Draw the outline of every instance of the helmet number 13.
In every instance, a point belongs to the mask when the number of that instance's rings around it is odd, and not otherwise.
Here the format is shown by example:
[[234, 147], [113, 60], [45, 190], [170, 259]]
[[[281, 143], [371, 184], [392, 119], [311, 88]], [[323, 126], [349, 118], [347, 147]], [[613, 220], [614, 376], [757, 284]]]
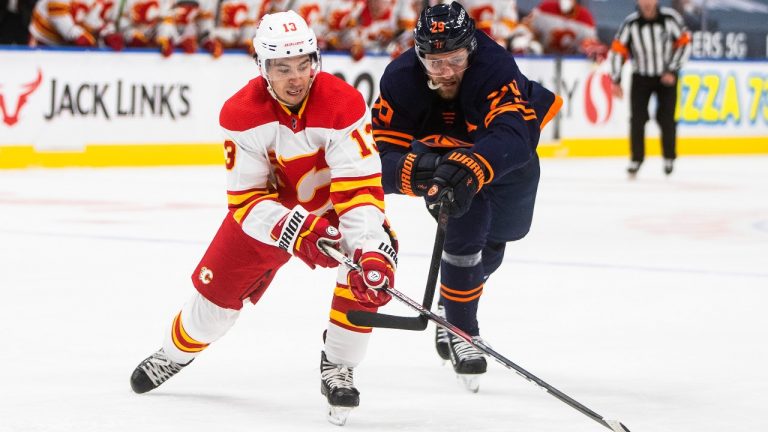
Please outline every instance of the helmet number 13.
[[290, 32], [297, 31], [297, 27], [295, 23], [294, 22], [290, 22], [288, 23], [284, 23], [283, 25], [285, 32]]

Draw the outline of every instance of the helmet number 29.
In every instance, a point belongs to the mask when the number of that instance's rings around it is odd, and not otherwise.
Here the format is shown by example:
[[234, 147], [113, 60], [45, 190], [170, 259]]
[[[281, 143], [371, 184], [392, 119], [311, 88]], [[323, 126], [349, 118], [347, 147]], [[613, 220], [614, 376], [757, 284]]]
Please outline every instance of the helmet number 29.
[[431, 23], [431, 29], [430, 29], [432, 33], [440, 33], [444, 32], [445, 28], [445, 22], [435, 21]]

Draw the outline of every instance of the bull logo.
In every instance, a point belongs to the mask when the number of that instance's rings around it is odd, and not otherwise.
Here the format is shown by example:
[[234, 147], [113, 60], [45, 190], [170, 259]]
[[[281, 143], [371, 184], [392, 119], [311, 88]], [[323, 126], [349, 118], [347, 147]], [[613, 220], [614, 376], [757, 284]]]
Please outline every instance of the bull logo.
[[5, 92], [2, 84], [0, 84], [0, 112], [3, 118], [3, 122], [9, 126], [14, 126], [18, 121], [21, 110], [26, 103], [30, 95], [38, 88], [42, 81], [42, 72], [39, 68], [36, 79], [28, 83], [23, 84], [19, 87], [21, 91], [16, 98], [15, 104], [10, 104], [11, 100], [6, 98], [11, 95]]

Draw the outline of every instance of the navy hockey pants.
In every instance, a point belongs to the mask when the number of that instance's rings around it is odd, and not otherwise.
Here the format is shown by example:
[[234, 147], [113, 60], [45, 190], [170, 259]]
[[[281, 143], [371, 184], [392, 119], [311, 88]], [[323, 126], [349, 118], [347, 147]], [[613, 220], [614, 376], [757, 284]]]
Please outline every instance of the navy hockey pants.
[[531, 226], [535, 201], [540, 175], [539, 159], [536, 157], [523, 167], [509, 173], [486, 186], [476, 195], [468, 212], [461, 217], [449, 219], [441, 266], [440, 302], [444, 305], [447, 320], [472, 335], [479, 335], [477, 316], [478, 303], [486, 280], [501, 264], [507, 242], [519, 240], [527, 234]]

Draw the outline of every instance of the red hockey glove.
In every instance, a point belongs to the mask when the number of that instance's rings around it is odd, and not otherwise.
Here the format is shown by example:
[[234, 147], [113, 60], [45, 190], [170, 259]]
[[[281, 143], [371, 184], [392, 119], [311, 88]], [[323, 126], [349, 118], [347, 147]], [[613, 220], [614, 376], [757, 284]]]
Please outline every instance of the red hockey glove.
[[396, 186], [401, 193], [412, 196], [422, 196], [426, 195], [430, 183], [434, 176], [434, 173], [440, 161], [440, 155], [435, 153], [413, 153], [411, 152], [404, 155], [398, 163], [396, 171]]
[[452, 151], [443, 156], [435, 171], [433, 180], [425, 198], [428, 205], [435, 204], [442, 199], [448, 190], [452, 190], [452, 196], [448, 203], [450, 217], [460, 217], [468, 211], [475, 196], [490, 177], [488, 166], [468, 149], [461, 148]]
[[276, 246], [299, 258], [313, 269], [317, 266], [324, 267], [338, 267], [338, 262], [323, 253], [317, 242], [322, 241], [331, 246], [337, 248], [342, 236], [336, 227], [332, 226], [325, 218], [316, 216], [308, 212], [300, 206], [296, 206], [275, 225], [271, 232], [271, 237], [277, 241]]
[[115, 51], [122, 51], [125, 45], [124, 41], [123, 36], [117, 33], [106, 34], [103, 39], [105, 44], [110, 48]]
[[394, 287], [394, 273], [397, 262], [397, 257], [395, 249], [385, 242], [375, 242], [366, 245], [361, 249], [356, 250], [354, 260], [361, 266], [362, 271], [349, 271], [347, 278], [348, 284], [354, 296], [361, 305], [368, 308], [380, 307], [391, 301], [391, 295], [383, 287]]
[[96, 42], [94, 38], [89, 34], [87, 33], [83, 33], [74, 40], [74, 44], [77, 46], [84, 47], [94, 47], [96, 46]]

